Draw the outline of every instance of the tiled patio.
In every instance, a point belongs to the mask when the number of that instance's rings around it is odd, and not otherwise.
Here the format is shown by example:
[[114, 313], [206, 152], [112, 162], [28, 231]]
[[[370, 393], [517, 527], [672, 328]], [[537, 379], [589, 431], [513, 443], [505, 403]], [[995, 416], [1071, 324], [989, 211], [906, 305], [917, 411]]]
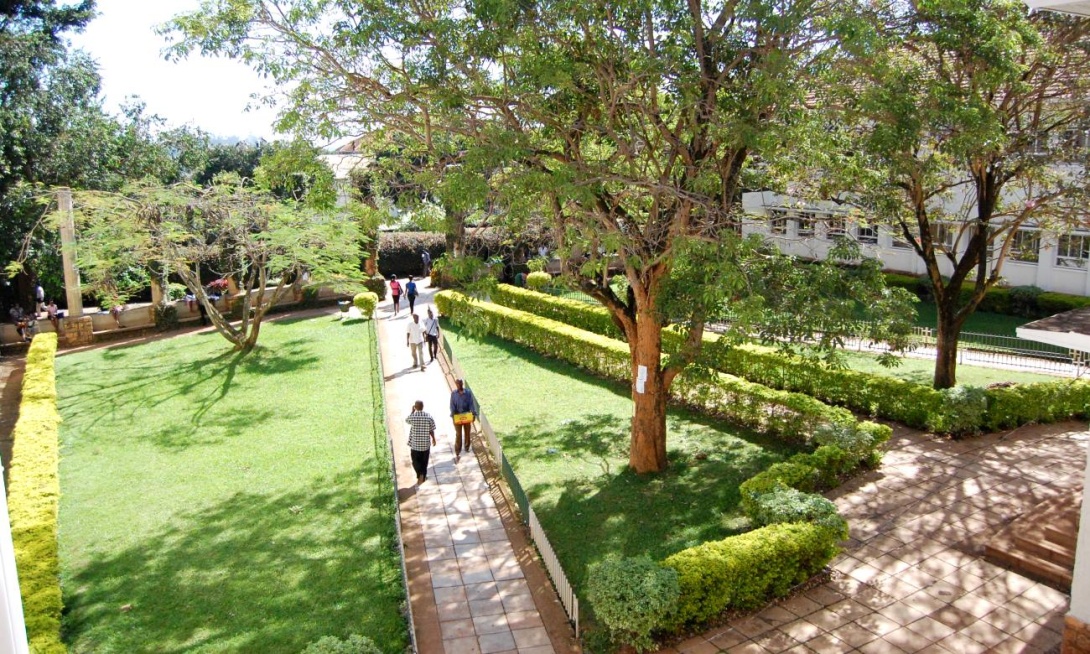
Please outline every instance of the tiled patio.
[[829, 581], [771, 605], [761, 611], [666, 649], [663, 653], [702, 654], [722, 651], [752, 654], [788, 652], [792, 654], [856, 652], [890, 654], [921, 652], [938, 654], [1027, 653], [1058, 652], [1068, 595], [986, 561], [981, 556], [984, 541], [1003, 525], [1045, 499], [1082, 484], [1087, 436], [1086, 424], [1069, 422], [1058, 425], [1026, 427], [1011, 432], [960, 441], [938, 440], [905, 428], [897, 429], [882, 467], [837, 489], [831, 495], [851, 525], [852, 539], [832, 565], [834, 571]]

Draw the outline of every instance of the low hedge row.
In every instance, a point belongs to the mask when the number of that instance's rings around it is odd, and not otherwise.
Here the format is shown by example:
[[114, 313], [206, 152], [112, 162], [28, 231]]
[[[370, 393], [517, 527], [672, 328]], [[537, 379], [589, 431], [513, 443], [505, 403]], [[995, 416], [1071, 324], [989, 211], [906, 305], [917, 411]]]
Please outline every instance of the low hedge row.
[[[1040, 318], [1064, 311], [1090, 306], [1090, 297], [1052, 292], [1047, 292], [1035, 286], [1018, 286], [1016, 287], [994, 287], [988, 290], [978, 307], [978, 311], [1031, 318]], [[933, 301], [933, 293], [930, 280], [926, 277], [920, 277], [899, 273], [886, 273], [885, 277], [887, 285], [903, 288], [912, 292], [925, 301]], [[967, 300], [972, 292], [972, 288], [964, 288], [961, 293], [962, 300]]]
[[[989, 389], [967, 393], [959, 389], [938, 391], [926, 386], [883, 375], [818, 366], [772, 348], [753, 344], [734, 345], [714, 334], [706, 334], [698, 363], [707, 367], [773, 388], [802, 393], [832, 404], [937, 433], [959, 434], [1010, 428], [1026, 424], [1051, 422], [1090, 416], [1090, 380], [1062, 380]], [[617, 331], [605, 308], [502, 284], [493, 294], [495, 302], [554, 319], [603, 335], [616, 335]], [[667, 331], [663, 338], [664, 350], [675, 351], [681, 342], [681, 335]], [[986, 408], [980, 412], [971, 407], [979, 393], [985, 398]]]
[[58, 445], [60, 417], [57, 407], [54, 365], [57, 342], [56, 334], [45, 333], [35, 336], [27, 355], [19, 414], [13, 433], [14, 441], [7, 499], [30, 651], [36, 654], [64, 654], [67, 650], [60, 637], [62, 602], [59, 574], [57, 527], [59, 492], [58, 465]]
[[[806, 444], [819, 429], [829, 425], [854, 426], [858, 424], [851, 411], [830, 406], [809, 396], [770, 388], [727, 374], [718, 373], [708, 376], [678, 375], [671, 387], [671, 399], [707, 413], [723, 417], [735, 423], [758, 432], [775, 436], [788, 442]], [[435, 296], [436, 306], [442, 314], [456, 319], [467, 318], [489, 333], [520, 344], [546, 355], [562, 359], [604, 377], [628, 381], [631, 376], [630, 350], [625, 343], [541, 316], [491, 303], [476, 302], [461, 294], [451, 291], [442, 291]], [[887, 432], [890, 428], [872, 423], [863, 423], [861, 429], [878, 434]]]

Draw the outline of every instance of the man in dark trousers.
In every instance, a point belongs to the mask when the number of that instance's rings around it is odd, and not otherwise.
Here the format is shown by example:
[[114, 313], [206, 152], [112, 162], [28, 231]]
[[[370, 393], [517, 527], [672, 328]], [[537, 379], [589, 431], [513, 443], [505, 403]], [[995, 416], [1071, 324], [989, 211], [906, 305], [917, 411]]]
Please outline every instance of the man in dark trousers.
[[473, 422], [476, 420], [478, 412], [476, 401], [471, 391], [464, 387], [463, 379], [456, 379], [456, 389], [452, 392], [450, 402], [450, 413], [454, 423], [455, 437], [455, 462], [459, 461], [463, 445], [466, 451], [470, 451], [470, 435]]
[[410, 425], [408, 442], [413, 468], [417, 475], [417, 485], [424, 483], [426, 479], [430, 450], [436, 443], [434, 418], [427, 413], [423, 411], [423, 402], [418, 400], [414, 403], [413, 409], [405, 421]]

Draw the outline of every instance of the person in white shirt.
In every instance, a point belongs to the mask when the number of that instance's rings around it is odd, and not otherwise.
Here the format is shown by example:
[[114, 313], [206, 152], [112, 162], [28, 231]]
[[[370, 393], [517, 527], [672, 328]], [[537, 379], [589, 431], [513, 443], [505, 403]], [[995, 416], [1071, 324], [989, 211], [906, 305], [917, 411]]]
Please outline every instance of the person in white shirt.
[[411, 350], [413, 358], [413, 368], [418, 367], [424, 372], [426, 364], [424, 360], [423, 348], [424, 340], [424, 332], [419, 320], [419, 315], [414, 313], [412, 316], [412, 321], [408, 325], [406, 339], [407, 345]]
[[427, 317], [424, 322], [424, 331], [427, 342], [430, 359], [429, 363], [435, 360], [438, 353], [439, 325], [437, 318], [435, 317], [430, 306], [427, 310]]

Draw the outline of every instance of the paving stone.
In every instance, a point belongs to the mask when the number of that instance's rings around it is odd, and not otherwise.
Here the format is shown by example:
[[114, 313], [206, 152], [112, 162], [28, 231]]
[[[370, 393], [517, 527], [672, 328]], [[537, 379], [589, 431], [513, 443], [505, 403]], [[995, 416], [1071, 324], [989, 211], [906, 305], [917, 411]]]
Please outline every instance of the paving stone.
[[469, 601], [469, 612], [472, 617], [477, 617], [500, 614], [504, 613], [504, 606], [498, 598], [495, 599]]
[[443, 641], [444, 654], [481, 654], [481, 652], [478, 641], [476, 637], [466, 637]]
[[778, 629], [797, 641], [803, 643], [814, 638], [824, 632], [822, 628], [804, 619], [800, 619], [782, 626]]
[[472, 623], [475, 630], [476, 634], [481, 635], [510, 631], [510, 629], [506, 614], [500, 614], [481, 616], [472, 619]]
[[830, 633], [842, 641], [854, 647], [858, 647], [874, 640], [878, 637], [876, 634], [860, 625], [857, 621], [840, 626]]
[[542, 619], [536, 610], [532, 611], [518, 611], [506, 612], [506, 616], [509, 627], [513, 630], [524, 629], [534, 627], [543, 626]]
[[796, 646], [801, 643], [800, 642], [780, 629], [776, 629], [763, 634], [752, 641], [769, 652], [778, 653]]
[[550, 642], [548, 634], [544, 627], [535, 627], [526, 629], [514, 630], [511, 632], [514, 638], [517, 648], [520, 650], [531, 647], [549, 645]]
[[440, 623], [441, 632], [443, 640], [450, 640], [475, 636], [474, 622], [469, 619], [460, 619]]
[[843, 654], [854, 651], [854, 647], [829, 633], [825, 633], [807, 641], [806, 647], [813, 651], [823, 654]]
[[478, 636], [478, 641], [481, 654], [494, 654], [508, 650], [516, 649], [516, 645], [511, 632], [496, 633]]

